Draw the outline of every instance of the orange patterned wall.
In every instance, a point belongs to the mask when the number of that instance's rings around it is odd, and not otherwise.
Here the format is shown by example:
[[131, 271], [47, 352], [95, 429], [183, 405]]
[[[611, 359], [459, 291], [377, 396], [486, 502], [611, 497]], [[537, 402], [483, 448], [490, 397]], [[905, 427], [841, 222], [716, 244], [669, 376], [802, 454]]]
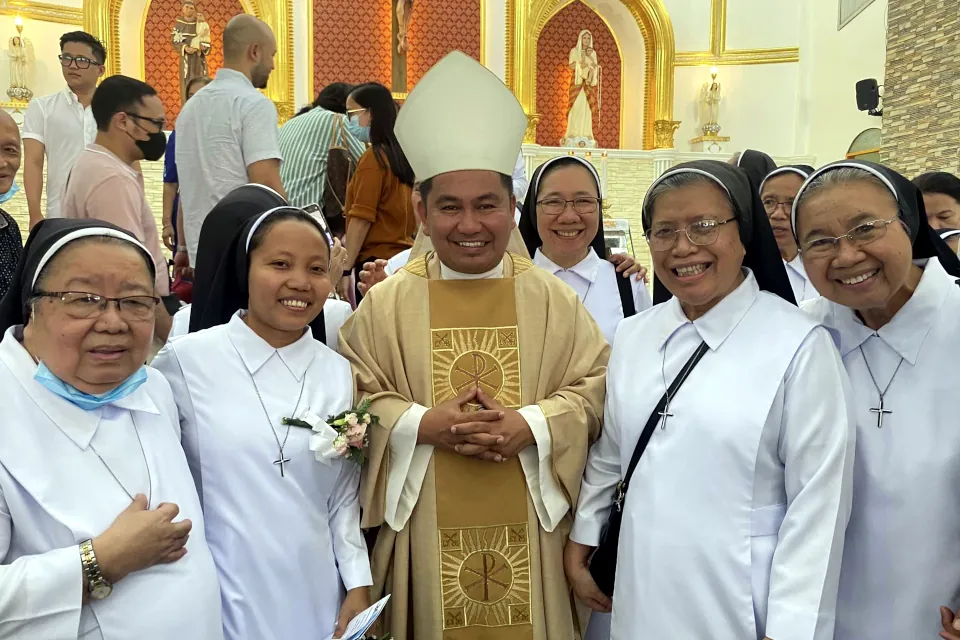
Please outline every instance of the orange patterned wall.
[[566, 131], [569, 89], [572, 73], [568, 65], [570, 51], [577, 45], [579, 33], [584, 29], [591, 31], [599, 63], [602, 69], [602, 114], [593, 114], [594, 136], [600, 148], [619, 148], [621, 77], [621, 58], [615, 39], [601, 18], [589, 7], [578, 0], [563, 9], [547, 23], [537, 44], [537, 112], [542, 115], [537, 130], [537, 143], [546, 146], [558, 146]]
[[392, 29], [391, 0], [301, 0], [313, 2], [314, 72], [314, 83], [316, 92], [331, 82], [346, 82], [357, 84], [362, 82], [375, 81], [390, 87], [392, 83], [392, 55], [391, 51]]
[[481, 53], [481, 0], [415, 0], [408, 36], [410, 48], [407, 58], [407, 87], [411, 90], [430, 68], [451, 51], [459, 50], [479, 61]]
[[[182, 0], [152, 0], [149, 5], [143, 37], [144, 43], [145, 81], [156, 89], [164, 104], [168, 123], [174, 123], [181, 106], [178, 71], [179, 59], [171, 43], [171, 33], [177, 17], [181, 14]], [[204, 15], [210, 27], [212, 48], [207, 57], [208, 74], [212, 77], [222, 64], [222, 32], [227, 22], [234, 16], [245, 11], [238, 0], [198, 0], [197, 7]]]

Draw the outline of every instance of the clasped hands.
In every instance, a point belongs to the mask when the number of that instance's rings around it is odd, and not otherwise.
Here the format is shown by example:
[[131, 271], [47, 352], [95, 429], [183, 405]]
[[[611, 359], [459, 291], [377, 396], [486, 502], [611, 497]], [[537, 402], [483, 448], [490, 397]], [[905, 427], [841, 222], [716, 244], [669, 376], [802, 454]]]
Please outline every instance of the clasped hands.
[[[457, 397], [442, 403], [428, 410], [421, 420], [417, 444], [426, 444], [463, 455], [493, 462], [502, 462], [515, 456], [526, 447], [535, 445], [536, 441], [528, 424], [518, 411], [504, 407], [478, 388], [472, 387], [461, 392]], [[469, 403], [479, 403], [484, 408], [476, 411], [464, 410]]]

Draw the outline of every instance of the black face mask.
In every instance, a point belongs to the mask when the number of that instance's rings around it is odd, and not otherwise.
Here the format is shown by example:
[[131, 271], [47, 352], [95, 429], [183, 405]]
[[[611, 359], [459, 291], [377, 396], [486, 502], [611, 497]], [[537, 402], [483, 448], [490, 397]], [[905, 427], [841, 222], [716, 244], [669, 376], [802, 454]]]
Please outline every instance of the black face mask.
[[162, 131], [149, 134], [148, 140], [141, 140], [135, 139], [136, 144], [143, 154], [146, 161], [156, 161], [161, 159], [164, 155], [167, 143], [167, 139], [164, 133]]

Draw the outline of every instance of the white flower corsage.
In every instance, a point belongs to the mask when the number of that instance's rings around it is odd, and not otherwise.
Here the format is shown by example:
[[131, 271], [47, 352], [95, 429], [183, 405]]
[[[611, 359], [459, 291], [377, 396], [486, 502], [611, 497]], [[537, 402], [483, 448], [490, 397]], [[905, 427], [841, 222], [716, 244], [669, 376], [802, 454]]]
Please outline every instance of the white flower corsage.
[[284, 418], [282, 424], [310, 429], [314, 432], [309, 441], [309, 447], [315, 454], [317, 460], [329, 466], [333, 459], [342, 458], [349, 459], [361, 465], [364, 461], [364, 449], [369, 443], [368, 427], [379, 423], [378, 417], [369, 413], [370, 402], [366, 400], [353, 409], [334, 416], [329, 416], [325, 422], [309, 409], [303, 409], [292, 418]]

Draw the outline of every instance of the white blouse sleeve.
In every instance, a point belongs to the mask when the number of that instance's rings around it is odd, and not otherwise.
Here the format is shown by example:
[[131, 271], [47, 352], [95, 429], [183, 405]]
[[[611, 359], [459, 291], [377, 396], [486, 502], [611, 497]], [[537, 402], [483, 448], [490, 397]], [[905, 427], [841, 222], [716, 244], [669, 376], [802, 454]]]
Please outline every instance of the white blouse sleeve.
[[622, 478], [621, 449], [621, 426], [617, 417], [617, 395], [611, 381], [612, 376], [629, 375], [625, 370], [618, 374], [615, 370], [615, 362], [611, 360], [607, 378], [607, 389], [604, 412], [604, 422], [600, 438], [589, 450], [574, 524], [571, 532], [570, 539], [580, 544], [592, 547], [598, 546], [602, 529], [608, 518], [616, 488]]
[[181, 445], [183, 449], [192, 475], [194, 480], [202, 508], [203, 496], [198, 427], [192, 397], [188, 386], [173, 342], [168, 342], [151, 363], [150, 366], [162, 373], [170, 385], [179, 416]]
[[652, 307], [652, 298], [650, 292], [645, 282], [636, 280], [632, 275], [631, 277], [631, 284], [633, 288], [634, 300], [636, 312], [639, 313]]
[[785, 376], [785, 391], [779, 452], [783, 464], [787, 509], [781, 528], [771, 570], [765, 635], [776, 640], [832, 640], [845, 533], [851, 510], [856, 420], [848, 400], [853, 394], [842, 362], [827, 331], [819, 326], [803, 342]]
[[[75, 640], [78, 636], [82, 605], [83, 578], [79, 547], [71, 546], [36, 555], [20, 557], [9, 564], [0, 564], [0, 638], [42, 638], [46, 640]], [[14, 523], [1, 488], [0, 490], [0, 558], [5, 558], [9, 552]]]
[[340, 471], [335, 488], [328, 499], [329, 525], [338, 569], [343, 583], [346, 590], [369, 586], [373, 584], [367, 549], [360, 527], [359, 485], [360, 477], [360, 466], [350, 461], [342, 461]]

